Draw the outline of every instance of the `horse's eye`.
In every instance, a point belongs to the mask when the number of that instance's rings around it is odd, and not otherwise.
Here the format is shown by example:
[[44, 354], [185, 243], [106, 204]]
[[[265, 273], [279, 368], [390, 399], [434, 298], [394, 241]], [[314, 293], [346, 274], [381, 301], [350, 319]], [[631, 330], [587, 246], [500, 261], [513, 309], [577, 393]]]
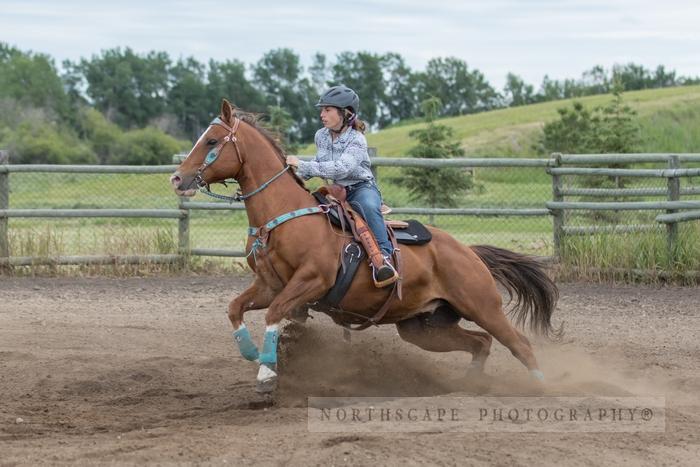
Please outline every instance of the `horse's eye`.
[[213, 146], [213, 145], [217, 144], [217, 140], [215, 139], [210, 139], [207, 141], [207, 145]]

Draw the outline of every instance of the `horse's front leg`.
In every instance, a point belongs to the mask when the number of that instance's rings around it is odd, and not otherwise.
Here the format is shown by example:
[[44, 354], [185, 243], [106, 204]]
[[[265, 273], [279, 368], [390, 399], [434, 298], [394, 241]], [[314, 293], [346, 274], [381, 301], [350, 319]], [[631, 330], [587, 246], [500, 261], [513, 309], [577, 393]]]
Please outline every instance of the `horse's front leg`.
[[266, 326], [262, 351], [259, 356], [260, 367], [257, 379], [257, 391], [265, 393], [275, 390], [277, 379], [277, 347], [279, 335], [279, 323], [294, 309], [318, 298], [329, 286], [318, 275], [311, 273], [305, 274], [300, 272], [296, 273], [281, 292], [272, 301], [265, 316]]
[[250, 310], [267, 308], [272, 302], [274, 297], [274, 293], [261, 279], [256, 278], [255, 282], [247, 289], [230, 302], [228, 309], [228, 316], [234, 328], [233, 334], [234, 340], [237, 344], [241, 355], [248, 360], [253, 361], [258, 360], [259, 354], [258, 349], [252, 340], [249, 332], [243, 321], [243, 317], [244, 313]]

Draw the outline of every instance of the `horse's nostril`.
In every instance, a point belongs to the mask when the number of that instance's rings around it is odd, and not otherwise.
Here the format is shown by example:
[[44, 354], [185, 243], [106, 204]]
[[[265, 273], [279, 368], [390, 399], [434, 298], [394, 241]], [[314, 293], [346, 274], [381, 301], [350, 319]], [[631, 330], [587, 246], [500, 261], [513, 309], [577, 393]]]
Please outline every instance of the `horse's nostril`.
[[174, 175], [170, 177], [170, 183], [176, 186], [179, 186], [181, 179], [179, 176], [175, 175]]

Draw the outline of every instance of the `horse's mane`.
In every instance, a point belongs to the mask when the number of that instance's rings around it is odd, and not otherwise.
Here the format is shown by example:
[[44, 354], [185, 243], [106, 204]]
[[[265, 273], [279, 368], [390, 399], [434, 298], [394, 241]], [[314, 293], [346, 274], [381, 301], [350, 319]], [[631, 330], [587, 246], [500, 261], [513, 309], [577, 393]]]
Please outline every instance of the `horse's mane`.
[[[260, 123], [260, 114], [257, 114], [236, 109], [235, 112], [236, 117], [247, 123], [259, 132], [272, 146], [275, 152], [286, 167], [286, 159], [285, 152], [280, 143], [281, 137], [279, 133], [264, 126]], [[293, 170], [288, 171], [291, 173], [295, 180], [304, 190], [309, 191], [305, 184], [304, 180], [297, 175]]]

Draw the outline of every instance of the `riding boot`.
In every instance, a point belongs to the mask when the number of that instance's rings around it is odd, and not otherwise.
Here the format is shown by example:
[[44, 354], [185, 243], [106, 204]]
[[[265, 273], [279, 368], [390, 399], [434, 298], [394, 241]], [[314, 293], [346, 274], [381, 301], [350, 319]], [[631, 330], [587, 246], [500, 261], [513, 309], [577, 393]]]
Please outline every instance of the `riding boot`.
[[368, 255], [372, 269], [372, 275], [375, 286], [379, 288], [385, 287], [397, 281], [399, 276], [392, 264], [387, 260], [379, 246], [375, 237], [364, 218], [351, 209], [345, 208], [351, 214], [355, 224], [354, 232], [359, 239]]
[[379, 269], [374, 269], [374, 282], [377, 287], [384, 287], [389, 285], [395, 282], [399, 277], [397, 272], [393, 265], [390, 256], [383, 256], [383, 263]]
[[399, 277], [397, 272], [387, 257], [383, 253], [370, 229], [363, 219], [355, 215], [356, 229], [362, 243], [369, 257], [373, 275], [372, 273], [374, 283], [377, 288], [383, 288], [397, 281]]

